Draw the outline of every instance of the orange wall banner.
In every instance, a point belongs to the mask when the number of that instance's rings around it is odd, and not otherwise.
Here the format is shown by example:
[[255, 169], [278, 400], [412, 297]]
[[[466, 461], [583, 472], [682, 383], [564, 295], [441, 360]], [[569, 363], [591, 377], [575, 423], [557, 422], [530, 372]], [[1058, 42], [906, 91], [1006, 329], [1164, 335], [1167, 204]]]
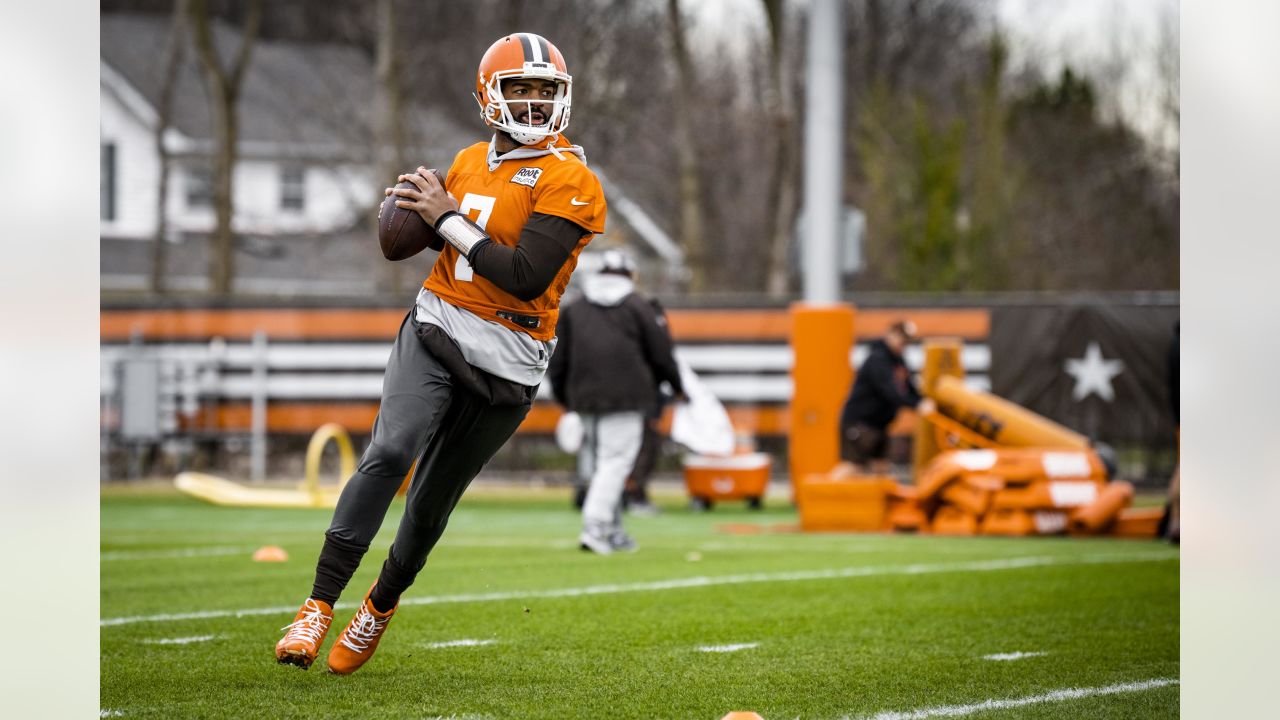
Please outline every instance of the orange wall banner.
[[[270, 432], [310, 434], [318, 427], [328, 422], [336, 422], [353, 433], [364, 434], [371, 432], [378, 408], [377, 402], [297, 402], [275, 401], [267, 406], [267, 427]], [[789, 408], [785, 406], [745, 406], [726, 407], [733, 426], [740, 431], [754, 436], [777, 436], [786, 434], [789, 428]], [[205, 421], [212, 425], [202, 429], [224, 431], [247, 431], [251, 426], [251, 405], [246, 402], [221, 404]], [[550, 403], [536, 403], [518, 430], [519, 433], [552, 434], [562, 413], [560, 406]], [[671, 414], [668, 409], [659, 425], [661, 433], [669, 434]], [[184, 424], [186, 430], [200, 429], [197, 422], [191, 421]]]
[[[248, 339], [261, 330], [273, 341], [356, 340], [392, 340], [408, 308], [357, 309], [318, 308], [263, 309], [259, 308], [207, 309], [103, 310], [100, 314], [100, 337], [102, 342], [126, 342], [136, 335], [145, 341], [191, 341], [215, 338]], [[674, 339], [685, 342], [720, 341], [787, 342], [793, 331], [793, 317], [789, 309], [746, 310], [668, 309], [667, 314]], [[972, 341], [985, 341], [991, 330], [991, 312], [981, 308], [925, 308], [891, 309], [880, 308], [859, 311], [856, 338], [861, 341], [882, 337], [893, 322], [906, 319], [915, 323], [921, 336], [950, 336]]]
[[219, 337], [226, 339], [248, 339], [258, 332], [265, 332], [272, 341], [349, 339], [354, 340], [393, 340], [408, 308], [396, 309], [223, 309], [123, 310], [103, 311], [100, 315], [101, 342], [124, 342], [136, 335], [151, 341], [178, 340], [184, 341], [203, 340]]

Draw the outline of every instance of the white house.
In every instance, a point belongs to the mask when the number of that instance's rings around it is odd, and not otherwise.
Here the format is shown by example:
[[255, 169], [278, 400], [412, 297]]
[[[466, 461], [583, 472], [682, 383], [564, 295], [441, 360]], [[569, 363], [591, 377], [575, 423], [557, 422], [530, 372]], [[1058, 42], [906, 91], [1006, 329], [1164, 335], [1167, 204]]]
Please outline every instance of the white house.
[[[255, 42], [239, 102], [240, 140], [234, 183], [234, 229], [249, 234], [321, 233], [346, 228], [380, 196], [381, 179], [373, 178], [370, 122], [374, 72], [370, 61], [355, 47], [331, 44], [287, 42], [260, 38]], [[162, 82], [169, 18], [163, 15], [107, 14], [101, 18], [101, 234], [116, 239], [152, 239], [156, 228], [159, 161], [153, 139]], [[205, 233], [214, 226], [210, 188], [212, 137], [208, 95], [194, 47], [189, 44], [178, 74], [171, 120], [164, 144], [173, 156], [166, 213], [174, 232]], [[461, 130], [436, 113], [415, 108], [413, 129], [423, 161], [448, 162], [456, 148], [476, 140], [479, 133]], [[212, 29], [221, 57], [233, 57], [239, 42], [239, 31], [218, 21]]]

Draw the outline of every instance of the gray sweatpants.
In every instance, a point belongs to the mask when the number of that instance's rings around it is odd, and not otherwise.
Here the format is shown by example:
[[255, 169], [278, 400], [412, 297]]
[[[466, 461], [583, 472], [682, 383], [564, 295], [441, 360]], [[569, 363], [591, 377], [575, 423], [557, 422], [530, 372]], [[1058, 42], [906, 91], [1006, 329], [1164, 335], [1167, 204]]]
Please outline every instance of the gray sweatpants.
[[597, 414], [582, 413], [585, 436], [580, 456], [585, 466], [583, 473], [589, 473], [590, 483], [583, 505], [584, 529], [589, 531], [616, 526], [619, 522], [621, 497], [625, 482], [633, 467], [641, 445], [645, 419], [639, 410]]
[[381, 526], [392, 499], [416, 458], [420, 458], [409, 488], [406, 509], [389, 553], [399, 565], [416, 572], [425, 564], [427, 556], [444, 531], [447, 520], [467, 486], [519, 426], [531, 405], [493, 405], [457, 382], [416, 336], [412, 322], [406, 317], [394, 344], [384, 377], [381, 403], [370, 442], [355, 472], [340, 495], [328, 534], [367, 548]]

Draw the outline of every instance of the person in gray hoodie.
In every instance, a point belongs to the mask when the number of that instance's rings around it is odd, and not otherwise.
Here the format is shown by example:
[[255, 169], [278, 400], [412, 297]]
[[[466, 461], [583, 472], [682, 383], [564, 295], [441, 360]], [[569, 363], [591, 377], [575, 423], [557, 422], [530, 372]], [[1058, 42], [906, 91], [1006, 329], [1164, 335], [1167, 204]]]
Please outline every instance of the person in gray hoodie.
[[561, 405], [583, 417], [585, 459], [591, 479], [583, 507], [583, 527], [579, 539], [581, 548], [601, 554], [637, 548], [635, 542], [622, 528], [620, 507], [623, 488], [641, 447], [646, 415], [659, 403], [658, 386], [667, 381], [678, 400], [684, 396], [672, 340], [663, 315], [634, 288], [634, 261], [622, 250], [607, 250], [602, 255], [602, 270], [585, 278], [582, 298], [562, 308], [556, 330], [559, 342], [550, 362], [547, 376]]

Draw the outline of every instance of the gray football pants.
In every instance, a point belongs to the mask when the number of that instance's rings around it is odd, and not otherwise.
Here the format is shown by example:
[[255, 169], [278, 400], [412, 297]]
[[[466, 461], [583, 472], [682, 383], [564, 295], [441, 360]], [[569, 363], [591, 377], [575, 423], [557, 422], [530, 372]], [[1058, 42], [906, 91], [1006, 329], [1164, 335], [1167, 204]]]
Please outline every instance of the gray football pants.
[[449, 517], [467, 486], [514, 432], [530, 410], [530, 405], [496, 406], [453, 381], [451, 375], [422, 344], [407, 316], [395, 341], [384, 377], [381, 403], [370, 442], [356, 470], [341, 493], [327, 534], [366, 548], [380, 529], [390, 504], [415, 459], [420, 458], [408, 491], [407, 506], [389, 553], [399, 565], [412, 571], [420, 570], [445, 528]]

